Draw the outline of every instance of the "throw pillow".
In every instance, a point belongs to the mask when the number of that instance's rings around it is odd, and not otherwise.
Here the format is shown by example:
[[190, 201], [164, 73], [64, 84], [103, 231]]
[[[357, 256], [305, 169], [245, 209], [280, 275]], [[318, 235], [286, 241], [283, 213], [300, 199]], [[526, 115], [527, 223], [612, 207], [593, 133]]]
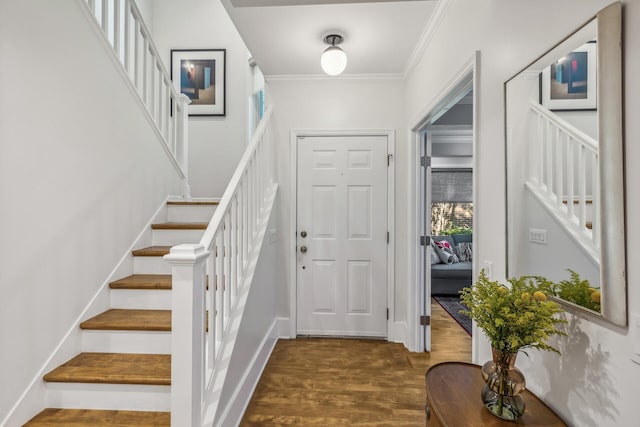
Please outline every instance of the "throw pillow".
[[433, 240], [431, 240], [430, 260], [431, 265], [437, 264], [442, 262], [436, 251], [435, 246], [433, 242]]
[[471, 262], [472, 260], [472, 243], [460, 243], [456, 245], [457, 253], [457, 254], [459, 258], [460, 262]]
[[450, 243], [446, 240], [442, 240], [434, 242], [436, 245], [450, 253], [453, 254], [453, 248], [452, 248]]
[[450, 243], [445, 240], [440, 241], [436, 241], [434, 247], [436, 250], [436, 252], [444, 264], [450, 264], [459, 262], [458, 256], [454, 254], [450, 244]]

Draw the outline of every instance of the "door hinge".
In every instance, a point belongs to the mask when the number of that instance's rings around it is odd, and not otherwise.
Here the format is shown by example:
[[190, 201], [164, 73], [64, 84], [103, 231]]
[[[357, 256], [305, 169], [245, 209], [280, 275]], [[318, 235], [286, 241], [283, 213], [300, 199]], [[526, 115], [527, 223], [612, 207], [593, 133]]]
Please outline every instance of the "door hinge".
[[430, 244], [430, 236], [420, 236], [420, 245], [423, 246], [429, 246]]
[[390, 162], [393, 157], [393, 154], [388, 154], [387, 157], [387, 162], [388, 166], [390, 166]]
[[420, 166], [422, 167], [431, 166], [431, 157], [426, 156], [422, 156], [420, 159]]
[[386, 311], [386, 317], [388, 321], [389, 319], [389, 308], [387, 308]]
[[391, 232], [387, 231], [387, 243], [391, 242], [390, 241], [390, 233]]
[[430, 316], [422, 315], [424, 316], [420, 316], [420, 325], [422, 326], [426, 326], [430, 325], [430, 320], [431, 320]]

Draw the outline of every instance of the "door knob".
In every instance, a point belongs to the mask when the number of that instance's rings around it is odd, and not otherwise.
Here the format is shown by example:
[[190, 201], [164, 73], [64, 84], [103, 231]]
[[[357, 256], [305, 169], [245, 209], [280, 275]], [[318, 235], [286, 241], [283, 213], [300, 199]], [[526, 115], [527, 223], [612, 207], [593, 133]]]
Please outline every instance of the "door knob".
[[307, 251], [307, 247], [305, 246], [301, 246], [300, 249], [301, 253], [306, 253]]
[[307, 236], [307, 232], [306, 231], [302, 231], [300, 234], [302, 238], [305, 238]]

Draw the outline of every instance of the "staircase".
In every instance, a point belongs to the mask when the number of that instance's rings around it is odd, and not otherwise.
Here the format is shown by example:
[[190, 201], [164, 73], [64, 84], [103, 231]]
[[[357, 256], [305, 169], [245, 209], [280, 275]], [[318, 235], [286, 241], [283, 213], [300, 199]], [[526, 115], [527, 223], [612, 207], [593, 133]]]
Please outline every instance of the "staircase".
[[218, 202], [170, 202], [167, 207], [167, 222], [152, 224], [152, 246], [132, 251], [134, 274], [110, 283], [110, 309], [86, 320], [79, 325], [82, 330], [82, 352], [45, 375], [47, 408], [29, 421], [26, 426], [50, 426], [54, 425], [77, 426], [148, 426], [170, 426], [171, 386], [171, 296], [172, 282], [169, 266], [163, 258], [174, 244], [199, 242]]
[[598, 142], [538, 103], [532, 100], [529, 108], [532, 123], [528, 156], [529, 162], [526, 173], [525, 187], [563, 228], [569, 237], [587, 253], [595, 264], [600, 264], [600, 206], [599, 149]]

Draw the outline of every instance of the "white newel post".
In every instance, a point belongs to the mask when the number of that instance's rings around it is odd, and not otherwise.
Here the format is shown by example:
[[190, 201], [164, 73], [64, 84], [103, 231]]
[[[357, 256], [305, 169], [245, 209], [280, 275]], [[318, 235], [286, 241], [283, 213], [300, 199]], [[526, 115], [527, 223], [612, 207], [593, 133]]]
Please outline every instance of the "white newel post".
[[172, 334], [171, 381], [171, 425], [175, 426], [196, 427], [201, 425], [201, 411], [205, 365], [204, 349], [205, 333], [205, 300], [206, 260], [209, 254], [201, 244], [184, 244], [172, 247], [170, 253], [163, 258], [172, 266]]
[[181, 93], [178, 94], [177, 125], [177, 136], [178, 142], [176, 148], [176, 156], [185, 176], [183, 180], [183, 188], [182, 188], [184, 200], [191, 200], [190, 186], [189, 181], [189, 148], [188, 125], [189, 104], [191, 103], [190, 98]]

